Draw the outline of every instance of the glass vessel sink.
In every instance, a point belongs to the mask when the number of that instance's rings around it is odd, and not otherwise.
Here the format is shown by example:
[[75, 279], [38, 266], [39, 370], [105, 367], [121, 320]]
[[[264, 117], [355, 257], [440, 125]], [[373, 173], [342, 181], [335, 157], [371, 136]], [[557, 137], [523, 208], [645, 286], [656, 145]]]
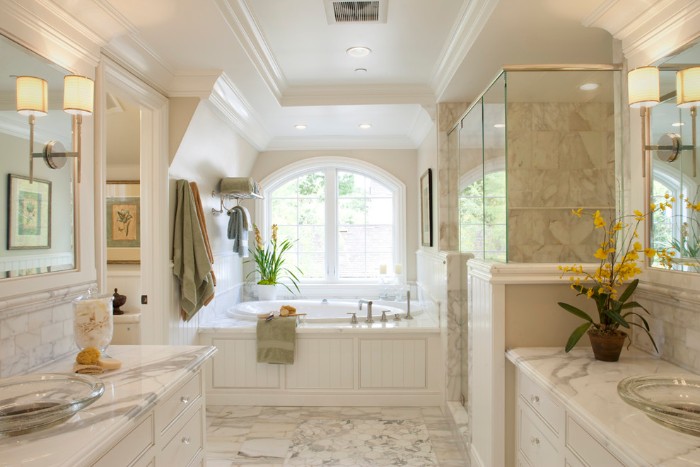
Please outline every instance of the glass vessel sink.
[[32, 374], [4, 379], [0, 379], [0, 435], [11, 436], [30, 432], [58, 424], [66, 420], [83, 408], [97, 400], [104, 393], [104, 384], [98, 379], [89, 375], [67, 374], [49, 374]]
[[653, 420], [667, 427], [700, 437], [700, 379], [695, 379], [691, 376], [675, 377], [671, 375], [648, 375], [629, 377], [619, 382], [617, 388], [619, 396], [627, 403], [643, 411]]

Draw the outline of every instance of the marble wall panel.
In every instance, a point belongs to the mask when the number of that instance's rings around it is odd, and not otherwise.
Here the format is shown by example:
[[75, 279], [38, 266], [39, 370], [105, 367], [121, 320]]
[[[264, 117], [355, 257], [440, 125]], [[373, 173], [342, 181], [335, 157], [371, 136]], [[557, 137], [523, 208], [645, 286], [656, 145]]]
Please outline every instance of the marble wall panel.
[[8, 377], [26, 372], [76, 350], [73, 334], [73, 313], [71, 301], [88, 290], [88, 285], [65, 289], [57, 289], [34, 296], [27, 296], [0, 304], [0, 377]]

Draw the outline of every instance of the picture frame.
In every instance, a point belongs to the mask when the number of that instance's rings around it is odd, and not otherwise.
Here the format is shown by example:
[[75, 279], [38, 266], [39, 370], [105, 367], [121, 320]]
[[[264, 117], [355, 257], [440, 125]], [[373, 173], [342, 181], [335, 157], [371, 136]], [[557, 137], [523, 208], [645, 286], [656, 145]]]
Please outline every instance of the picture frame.
[[8, 174], [8, 200], [7, 217], [8, 221], [7, 250], [47, 249], [51, 248], [51, 181], [34, 178], [30, 184], [29, 177]]
[[106, 204], [107, 264], [140, 264], [140, 241], [141, 237], [140, 216], [140, 181], [112, 181], [108, 180], [106, 186]]
[[421, 245], [433, 247], [433, 236], [432, 207], [433, 203], [432, 196], [432, 170], [429, 168], [420, 178], [420, 208], [421, 230]]

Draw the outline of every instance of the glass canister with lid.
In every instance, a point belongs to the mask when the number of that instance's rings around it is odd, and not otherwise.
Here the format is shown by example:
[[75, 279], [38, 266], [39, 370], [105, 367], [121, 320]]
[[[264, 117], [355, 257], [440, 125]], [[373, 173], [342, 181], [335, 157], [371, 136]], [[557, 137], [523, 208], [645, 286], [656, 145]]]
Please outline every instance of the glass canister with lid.
[[113, 334], [113, 296], [109, 294], [99, 294], [92, 290], [85, 295], [79, 297], [73, 300], [74, 322], [74, 336], [76, 344], [81, 350], [87, 347], [94, 347], [104, 352], [111, 342]]

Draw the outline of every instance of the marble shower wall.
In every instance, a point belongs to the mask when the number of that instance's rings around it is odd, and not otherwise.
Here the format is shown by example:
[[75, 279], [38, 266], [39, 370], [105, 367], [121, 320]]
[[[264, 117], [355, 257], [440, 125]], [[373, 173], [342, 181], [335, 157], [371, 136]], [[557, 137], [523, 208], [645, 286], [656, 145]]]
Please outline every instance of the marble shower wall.
[[448, 134], [459, 120], [469, 104], [463, 103], [441, 103], [437, 105], [438, 135], [438, 179], [439, 199], [437, 205], [437, 223], [438, 227], [437, 246], [440, 251], [455, 251], [459, 249], [459, 238], [457, 212], [457, 193], [459, 161], [458, 152], [458, 131]]
[[608, 218], [615, 213], [615, 153], [614, 108], [612, 103], [540, 103], [515, 102], [507, 104], [507, 142], [508, 226], [509, 262], [589, 262], [601, 238], [594, 234], [592, 220], [584, 218], [580, 219], [571, 215], [571, 210], [580, 207], [599, 211]]

